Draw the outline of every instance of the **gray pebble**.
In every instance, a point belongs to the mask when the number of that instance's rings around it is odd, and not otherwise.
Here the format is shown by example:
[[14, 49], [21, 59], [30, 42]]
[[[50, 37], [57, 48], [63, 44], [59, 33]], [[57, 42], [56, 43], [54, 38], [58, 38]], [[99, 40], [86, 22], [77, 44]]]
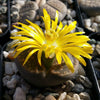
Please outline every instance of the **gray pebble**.
[[67, 9], [66, 5], [62, 2], [58, 0], [51, 0], [47, 1], [47, 3], [41, 7], [40, 6], [39, 12], [40, 16], [43, 15], [43, 8], [45, 8], [49, 14], [52, 19], [55, 19], [56, 10], [58, 10], [59, 14], [59, 21], [63, 20], [63, 19], [67, 13]]
[[66, 92], [70, 92], [72, 90], [75, 85], [71, 80], [69, 80], [65, 82], [66, 85], [65, 90]]
[[17, 87], [15, 92], [13, 96], [13, 100], [26, 100], [26, 95], [24, 91], [21, 89], [23, 88]]
[[70, 4], [71, 4], [75, 1], [72, 0], [65, 0]]
[[61, 93], [58, 99], [59, 100], [65, 100], [65, 99], [67, 95], [67, 94], [68, 93], [64, 92], [62, 93]]
[[75, 85], [72, 90], [74, 92], [79, 93], [83, 91], [84, 91], [84, 89], [83, 85], [79, 84], [75, 84]]
[[7, 75], [4, 77], [3, 78], [3, 85], [6, 86], [8, 81], [12, 80], [11, 79], [11, 76]]
[[85, 87], [90, 88], [92, 87], [92, 84], [88, 78], [82, 75], [78, 75], [80, 76], [77, 76], [76, 80], [78, 80], [76, 81], [82, 83]]
[[72, 10], [70, 14], [72, 17], [73, 18], [77, 17], [76, 16], [76, 11], [74, 10]]
[[86, 28], [90, 27], [91, 25], [91, 19], [84, 19], [84, 24]]
[[12, 89], [16, 87], [17, 81], [15, 78], [12, 78], [11, 80], [7, 82], [7, 87], [10, 89]]
[[98, 23], [100, 23], [100, 15], [99, 15], [95, 17], [95, 21]]
[[85, 92], [83, 92], [79, 94], [80, 98], [83, 100], [91, 100], [89, 94]]

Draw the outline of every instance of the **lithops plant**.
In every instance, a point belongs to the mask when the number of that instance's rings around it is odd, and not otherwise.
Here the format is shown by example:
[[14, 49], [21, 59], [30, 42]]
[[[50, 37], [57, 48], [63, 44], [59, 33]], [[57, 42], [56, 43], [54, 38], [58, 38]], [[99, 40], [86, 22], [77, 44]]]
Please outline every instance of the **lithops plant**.
[[[79, 32], [71, 33], [69, 32], [75, 29], [77, 23], [76, 21], [72, 22], [69, 26], [67, 25], [66, 24], [63, 28], [63, 25], [61, 21], [58, 25], [58, 11], [56, 11], [56, 13], [55, 20], [52, 20], [46, 9], [43, 9], [43, 14], [42, 18], [44, 22], [45, 26], [45, 30], [43, 30], [36, 24], [28, 20], [25, 20], [30, 24], [28, 25], [21, 23], [18, 24], [22, 27], [16, 26], [13, 27], [20, 29], [21, 31], [16, 32], [9, 38], [16, 40], [17, 40], [21, 41], [12, 45], [12, 48], [15, 47], [14, 52], [15, 53], [14, 58], [16, 58], [15, 61], [16, 64], [19, 70], [19, 71], [24, 78], [32, 84], [41, 87], [52, 86], [57, 85], [67, 80], [68, 79], [73, 77], [76, 73], [78, 69], [78, 61], [84, 65], [85, 67], [86, 65], [86, 63], [83, 57], [85, 57], [91, 59], [91, 57], [89, 54], [93, 53], [92, 46], [86, 42], [90, 40], [88, 37], [88, 36], [83, 35], [83, 32]], [[16, 34], [16, 36], [13, 35]]]
[[100, 15], [100, 0], [77, 0], [80, 6], [89, 16], [93, 16]]

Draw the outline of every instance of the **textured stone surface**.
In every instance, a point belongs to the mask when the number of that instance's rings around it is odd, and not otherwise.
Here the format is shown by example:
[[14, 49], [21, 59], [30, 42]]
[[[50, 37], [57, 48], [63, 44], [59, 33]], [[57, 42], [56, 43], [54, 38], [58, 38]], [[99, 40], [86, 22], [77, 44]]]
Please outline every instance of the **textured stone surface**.
[[41, 16], [43, 13], [43, 8], [45, 8], [50, 15], [52, 19], [55, 19], [56, 10], [60, 11], [59, 12], [59, 21], [63, 19], [67, 13], [67, 6], [66, 8], [65, 4], [58, 0], [49, 0], [46, 4], [39, 8], [41, 9], [39, 11]]
[[28, 1], [28, 3], [27, 1], [23, 7], [22, 5], [22, 9], [21, 7], [19, 14], [20, 16], [19, 21], [25, 23], [26, 23], [25, 19], [29, 19], [30, 21], [34, 21], [36, 15], [36, 11], [38, 8], [38, 6], [36, 2], [32, 1]]

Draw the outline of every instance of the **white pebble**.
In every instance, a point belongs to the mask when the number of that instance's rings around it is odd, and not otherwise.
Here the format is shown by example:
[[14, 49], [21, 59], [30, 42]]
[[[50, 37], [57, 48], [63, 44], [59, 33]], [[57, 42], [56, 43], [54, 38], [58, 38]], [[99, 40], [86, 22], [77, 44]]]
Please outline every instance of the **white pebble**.
[[68, 93], [64, 92], [59, 96], [58, 100], [64, 100], [66, 98], [67, 94]]
[[68, 3], [71, 4], [73, 3], [73, 0], [67, 0]]
[[46, 0], [40, 0], [39, 5], [39, 7], [44, 6], [42, 5], [46, 4]]
[[90, 27], [91, 25], [91, 19], [84, 19], [85, 28], [86, 27]]
[[100, 15], [99, 15], [95, 17], [95, 21], [98, 23], [100, 23]]
[[67, 15], [70, 15], [71, 13], [71, 9], [68, 9], [67, 11]]
[[11, 80], [7, 82], [7, 87], [10, 89], [12, 89], [16, 87], [17, 81], [15, 78], [12, 78]]
[[7, 75], [4, 77], [3, 78], [3, 85], [6, 86], [8, 81], [12, 80], [11, 79], [11, 76]]
[[76, 11], [74, 10], [72, 10], [70, 14], [72, 17], [72, 18], [76, 17]]
[[79, 95], [78, 94], [74, 94], [73, 96], [74, 100], [81, 100]]
[[16, 64], [13, 62], [5, 62], [5, 74], [12, 75], [13, 73], [17, 73], [18, 71]]
[[17, 87], [15, 92], [13, 96], [13, 100], [26, 100], [26, 95], [24, 91], [21, 89], [23, 88]]
[[92, 25], [92, 28], [96, 29], [98, 26], [98, 24], [94, 22]]
[[7, 51], [3, 51], [3, 54], [5, 58], [7, 58], [9, 54]]

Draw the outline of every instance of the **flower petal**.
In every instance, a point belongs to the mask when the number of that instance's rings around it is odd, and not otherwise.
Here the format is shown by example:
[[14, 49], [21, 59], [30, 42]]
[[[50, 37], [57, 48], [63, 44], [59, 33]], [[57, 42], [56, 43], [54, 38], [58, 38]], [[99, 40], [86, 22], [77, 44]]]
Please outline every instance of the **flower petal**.
[[25, 64], [32, 55], [40, 49], [35, 49], [30, 52], [29, 53], [24, 62], [23, 65], [25, 65]]
[[63, 60], [64, 60], [67, 66], [71, 71], [72, 72], [74, 72], [74, 68], [72, 63], [69, 57], [64, 53], [62, 53]]

